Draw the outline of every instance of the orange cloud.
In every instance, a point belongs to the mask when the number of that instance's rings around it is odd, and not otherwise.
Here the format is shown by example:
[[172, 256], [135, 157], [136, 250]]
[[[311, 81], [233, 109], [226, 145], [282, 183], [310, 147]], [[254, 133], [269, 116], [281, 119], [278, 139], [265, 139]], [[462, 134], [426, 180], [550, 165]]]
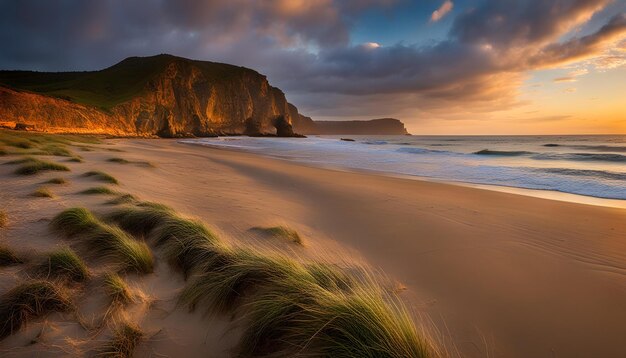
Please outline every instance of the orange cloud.
[[612, 55], [608, 56], [604, 56], [597, 59], [593, 62], [596, 69], [601, 69], [601, 70], [618, 68], [619, 67], [626, 65], [626, 56], [622, 55]]
[[552, 81], [557, 83], [570, 82], [575, 82], [577, 81], [576, 78], [569, 76], [567, 77], [562, 77], [556, 78]]
[[572, 63], [579, 62], [597, 56], [603, 52], [608, 45], [622, 40], [626, 34], [626, 14], [621, 14], [614, 17], [605, 25], [601, 29], [594, 33], [586, 36], [574, 38], [568, 41], [561, 43], [554, 43], [544, 48], [537, 54], [531, 58], [530, 65], [536, 67], [542, 67], [547, 68]]
[[431, 16], [431, 20], [432, 22], [436, 22], [440, 20], [441, 19], [453, 9], [453, 2], [449, 0], [446, 0], [438, 9], [433, 12]]

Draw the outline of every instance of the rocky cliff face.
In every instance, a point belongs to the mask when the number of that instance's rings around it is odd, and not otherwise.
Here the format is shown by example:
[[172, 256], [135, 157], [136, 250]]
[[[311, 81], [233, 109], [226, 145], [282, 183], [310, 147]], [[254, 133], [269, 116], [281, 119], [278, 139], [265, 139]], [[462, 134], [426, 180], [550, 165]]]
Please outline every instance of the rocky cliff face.
[[292, 120], [293, 129], [296, 133], [307, 134], [320, 134], [317, 131], [316, 122], [310, 117], [305, 116], [299, 113], [297, 109], [293, 104], [289, 104], [289, 109]]
[[[289, 106], [282, 91], [269, 85], [266, 77], [252, 70], [236, 66], [189, 60], [167, 55], [146, 58], [129, 58], [110, 68], [95, 72], [60, 74], [40, 74], [31, 72], [13, 73], [4, 71], [0, 76], [0, 121], [9, 121], [36, 125], [36, 129], [50, 132], [101, 133], [117, 135], [174, 137], [179, 136], [207, 136], [223, 134], [277, 134], [287, 134], [291, 132], [292, 116], [299, 115], [294, 107]], [[130, 77], [139, 72], [138, 78]]]
[[132, 133], [131, 128], [124, 123], [119, 121], [113, 116], [89, 107], [67, 101], [32, 93], [16, 91], [5, 87], [0, 87], [0, 121], [13, 124], [22, 123], [34, 126], [37, 130], [61, 133], [91, 133], [121, 135], [128, 135]]

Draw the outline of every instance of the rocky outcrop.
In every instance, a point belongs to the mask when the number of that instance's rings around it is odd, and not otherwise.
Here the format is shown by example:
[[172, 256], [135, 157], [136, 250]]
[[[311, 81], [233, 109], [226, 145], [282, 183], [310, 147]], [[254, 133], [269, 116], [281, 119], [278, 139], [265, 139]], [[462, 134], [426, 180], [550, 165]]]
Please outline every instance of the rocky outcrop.
[[0, 118], [4, 121], [29, 124], [34, 126], [36, 130], [58, 133], [88, 133], [122, 135], [132, 135], [136, 131], [125, 121], [120, 121], [114, 116], [90, 107], [73, 103], [69, 101], [26, 92], [16, 91], [11, 89], [0, 87]]
[[297, 133], [306, 134], [316, 134], [317, 131], [315, 123], [311, 118], [300, 114], [295, 106], [289, 103], [289, 110], [291, 115], [292, 121], [293, 130]]
[[[287, 136], [293, 134], [291, 127], [293, 116], [299, 115], [295, 107], [288, 105], [283, 91], [270, 85], [265, 76], [247, 68], [217, 63], [190, 60], [166, 55], [145, 58], [133, 57], [102, 71], [64, 74], [52, 74], [29, 72], [3, 72], [0, 76], [0, 120], [34, 125], [37, 130], [61, 133], [95, 133], [130, 136], [155, 136], [167, 137], [190, 136], [211, 136], [224, 134], [279, 135]], [[134, 73], [141, 73], [138, 79], [131, 78]], [[40, 86], [31, 84], [48, 81]], [[62, 89], [51, 91], [47, 89], [57, 87]]]
[[293, 120], [293, 127], [296, 132], [304, 134], [337, 135], [343, 134], [364, 135], [404, 135], [408, 133], [404, 125], [400, 120], [392, 118], [387, 118], [359, 121], [313, 121], [311, 118], [299, 115]]

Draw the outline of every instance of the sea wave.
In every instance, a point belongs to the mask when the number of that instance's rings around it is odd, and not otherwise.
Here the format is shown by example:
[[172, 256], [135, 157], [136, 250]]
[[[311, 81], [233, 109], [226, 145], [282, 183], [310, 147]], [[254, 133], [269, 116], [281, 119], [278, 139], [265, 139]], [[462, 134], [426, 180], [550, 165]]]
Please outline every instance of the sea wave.
[[607, 162], [626, 163], [626, 155], [605, 153], [540, 153], [528, 151], [508, 151], [484, 149], [473, 153], [475, 155], [498, 156], [527, 156], [533, 159], [540, 160], [555, 160], [578, 161], [594, 161]]
[[472, 154], [478, 155], [482, 155], [503, 156], [525, 156], [534, 154], [538, 154], [537, 153], [526, 151], [506, 151], [496, 150], [482, 149], [484, 150], [477, 151]]
[[616, 154], [583, 153], [544, 153], [540, 154], [534, 155], [531, 158], [541, 160], [559, 160], [582, 161], [596, 161], [607, 162], [626, 163], [626, 155]]
[[626, 146], [621, 146], [599, 145], [568, 145], [552, 143], [548, 143], [543, 145], [545, 147], [560, 147], [571, 148], [580, 150], [584, 150], [604, 152], [626, 152]]
[[608, 171], [596, 170], [577, 169], [559, 168], [535, 168], [534, 171], [538, 172], [571, 176], [587, 177], [591, 177], [603, 179], [614, 180], [626, 180], [626, 174]]
[[400, 153], [417, 154], [431, 154], [435, 153], [440, 154], [453, 154], [453, 152], [438, 150], [428, 149], [416, 147], [403, 147], [395, 150], [395, 151]]

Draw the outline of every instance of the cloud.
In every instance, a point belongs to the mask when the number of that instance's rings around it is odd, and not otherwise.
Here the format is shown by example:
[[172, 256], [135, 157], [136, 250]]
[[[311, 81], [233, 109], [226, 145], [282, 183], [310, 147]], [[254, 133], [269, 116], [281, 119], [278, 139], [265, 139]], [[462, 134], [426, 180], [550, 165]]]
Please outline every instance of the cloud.
[[561, 121], [566, 120], [572, 118], [572, 115], [551, 115], [547, 116], [531, 117], [518, 118], [514, 118], [510, 119], [513, 121], [520, 122], [550, 122]]
[[560, 77], [553, 79], [553, 82], [557, 83], [576, 82], [578, 81], [577, 77], [585, 75], [589, 73], [589, 70], [585, 68], [578, 68], [578, 69], [571, 71], [567, 74], [567, 76]]
[[580, 68], [569, 72], [568, 75], [574, 77], [581, 76], [585, 75], [589, 73], [589, 70], [585, 68]]
[[467, 10], [456, 18], [450, 34], [465, 43], [487, 43], [497, 47], [517, 47], [542, 46], [554, 41], [575, 27], [586, 22], [597, 12], [606, 6], [611, 0], [561, 0], [555, 1], [533, 0], [520, 1], [502, 0], [485, 1], [478, 7]]
[[[584, 60], [599, 70], [623, 65], [623, 52], [606, 53], [613, 43], [622, 43], [615, 49], [626, 49], [626, 14], [615, 14], [595, 31], [591, 28], [581, 29], [611, 0], [485, 0], [475, 7], [464, 7], [458, 2], [449, 32], [445, 38], [426, 44], [397, 43], [380, 45], [374, 42], [354, 45], [351, 38], [352, 25], [364, 12], [394, 6], [393, 0], [210, 0], [83, 1], [69, 0], [58, 2], [23, 0], [17, 2], [0, 2], [0, 69], [88, 70], [106, 67], [126, 57], [169, 53], [192, 58], [232, 63], [253, 68], [267, 75], [272, 84], [280, 87], [303, 112], [321, 116], [395, 115], [419, 110], [438, 111], [473, 111], [477, 113], [500, 110], [521, 105], [519, 93], [529, 71], [574, 64]], [[438, 21], [452, 10], [452, 1], [446, 1], [432, 15], [432, 21]], [[582, 75], [573, 71], [563, 78]]]
[[440, 7], [431, 14], [431, 18], [430, 18], [432, 22], [436, 22], [443, 18], [446, 15], [453, 9], [453, 2], [449, 0], [446, 0]]
[[[519, 81], [512, 80], [529, 70], [550, 67], [558, 63], [579, 61], [583, 58], [600, 55], [606, 44], [624, 34], [626, 29], [621, 24], [621, 15], [615, 17], [596, 32], [582, 37], [573, 37], [565, 42], [553, 42], [569, 32], [573, 27], [583, 24], [599, 7], [596, 2], [579, 1], [566, 8], [564, 13], [578, 20], [555, 18], [554, 8], [543, 16], [552, 20], [534, 17], [538, 11], [524, 12], [527, 16], [524, 28], [528, 29], [534, 22], [546, 27], [553, 33], [540, 35], [517, 31], [509, 32], [504, 23], [501, 28], [477, 26], [488, 33], [479, 36], [476, 28], [468, 28], [468, 13], [456, 19], [452, 30], [453, 38], [428, 46], [400, 45], [379, 47], [372, 51], [365, 51], [360, 47], [345, 47], [322, 50], [315, 56], [302, 77], [287, 85], [294, 90], [305, 90], [304, 85], [310, 91], [363, 95], [369, 93], [395, 93], [412, 92], [430, 96], [447, 97], [456, 99], [483, 100], [516, 93], [508, 87], [519, 85]], [[496, 15], [482, 14], [486, 19], [511, 18], [522, 15], [506, 7]], [[545, 11], [544, 2], [531, 2]], [[581, 76], [584, 71], [580, 70], [567, 77]], [[481, 17], [471, 19], [472, 24], [480, 23]], [[479, 10], [474, 10], [470, 15], [477, 16]], [[490, 30], [496, 30], [501, 33], [495, 36]], [[562, 53], [556, 53], [555, 48], [561, 49]], [[510, 79], [506, 81], [495, 80], [502, 78]], [[561, 27], [551, 24], [562, 23]], [[508, 46], [514, 42], [518, 46]], [[487, 47], [485, 41], [491, 42]]]
[[574, 77], [572, 76], [568, 76], [566, 77], [562, 77], [556, 78], [552, 81], [556, 83], [571, 82], [575, 82], [578, 80]]
[[618, 68], [626, 65], [626, 56], [622, 55], [623, 56], [614, 55], [610, 56], [604, 56], [600, 57], [593, 62], [595, 68], [600, 70], [604, 70]]
[[365, 48], [370, 49], [376, 49], [380, 47], [381, 45], [379, 43], [373, 42], [368, 42], [361, 45]]
[[584, 60], [596, 56], [603, 51], [608, 44], [619, 41], [625, 37], [626, 33], [626, 14], [619, 14], [610, 19], [610, 21], [596, 32], [586, 36], [576, 37], [564, 42], [551, 44], [545, 47], [530, 60], [530, 64], [535, 67], [547, 67], [567, 64]]
[[268, 51], [287, 51], [291, 48], [331, 47], [348, 45], [350, 24], [359, 13], [368, 9], [390, 6], [391, 0], [273, 0], [261, 1], [249, 0], [201, 0], [91, 1], [69, 0], [58, 2], [24, 0], [17, 2], [0, 2], [0, 42], [4, 45], [0, 55], [0, 65], [5, 68], [23, 67], [42, 70], [89, 69], [101, 67], [128, 56], [153, 54], [162, 52], [212, 59], [212, 53], [227, 52], [234, 48], [246, 46], [253, 41], [264, 45]]

